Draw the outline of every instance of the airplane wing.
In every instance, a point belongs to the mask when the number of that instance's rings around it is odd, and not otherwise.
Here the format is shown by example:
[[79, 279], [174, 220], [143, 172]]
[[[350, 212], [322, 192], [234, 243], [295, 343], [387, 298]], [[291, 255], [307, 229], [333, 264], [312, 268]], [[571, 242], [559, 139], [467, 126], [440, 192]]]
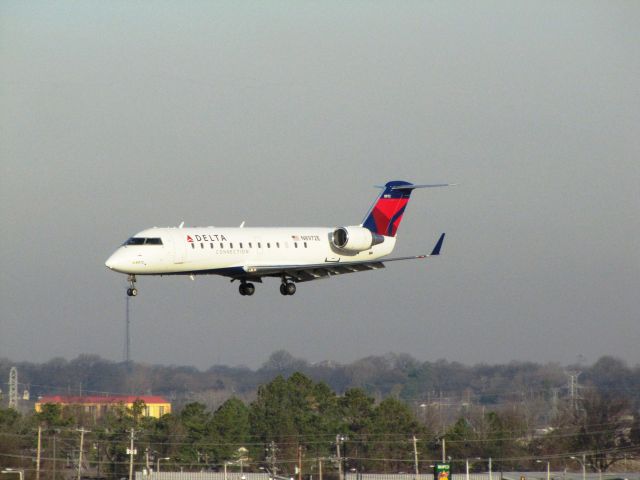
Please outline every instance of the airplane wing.
[[285, 276], [292, 279], [297, 282], [303, 282], [326, 278], [337, 275], [385, 268], [384, 263], [394, 261], [424, 259], [439, 255], [444, 240], [445, 234], [443, 233], [430, 254], [389, 258], [370, 261], [365, 260], [352, 262], [329, 262], [318, 264], [267, 266], [246, 266], [242, 269], [247, 273], [244, 275], [237, 275], [236, 278], [258, 279], [261, 277], [280, 277]]

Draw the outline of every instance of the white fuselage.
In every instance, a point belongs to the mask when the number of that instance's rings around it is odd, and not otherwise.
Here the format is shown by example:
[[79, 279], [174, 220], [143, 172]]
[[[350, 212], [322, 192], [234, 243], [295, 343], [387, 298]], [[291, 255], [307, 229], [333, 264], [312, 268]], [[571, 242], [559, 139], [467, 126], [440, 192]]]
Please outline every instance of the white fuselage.
[[106, 262], [107, 267], [118, 272], [136, 275], [190, 274], [226, 274], [241, 269], [250, 273], [250, 267], [317, 265], [379, 259], [391, 253], [395, 245], [396, 237], [385, 237], [383, 242], [361, 252], [350, 253], [337, 248], [332, 244], [333, 228], [255, 228], [251, 227], [243, 228], [198, 227], [194, 228], [152, 228], [140, 232], [130, 239], [161, 239], [144, 244], [125, 244], [118, 248]]

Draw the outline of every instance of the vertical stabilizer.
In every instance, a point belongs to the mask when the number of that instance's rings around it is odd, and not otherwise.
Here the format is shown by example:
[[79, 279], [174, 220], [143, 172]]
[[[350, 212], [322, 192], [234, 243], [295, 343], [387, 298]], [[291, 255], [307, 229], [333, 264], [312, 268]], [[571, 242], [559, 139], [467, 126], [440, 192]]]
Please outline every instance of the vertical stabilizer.
[[452, 186], [456, 184], [441, 184], [419, 185], [413, 184], [409, 182], [396, 180], [386, 183], [382, 192], [375, 202], [362, 223], [362, 226], [377, 234], [394, 237], [400, 224], [412, 191], [418, 188], [426, 188]]
[[384, 189], [363, 221], [363, 226], [371, 231], [380, 235], [391, 236], [395, 236], [400, 223], [413, 188], [411, 183], [404, 181], [389, 181], [384, 187]]

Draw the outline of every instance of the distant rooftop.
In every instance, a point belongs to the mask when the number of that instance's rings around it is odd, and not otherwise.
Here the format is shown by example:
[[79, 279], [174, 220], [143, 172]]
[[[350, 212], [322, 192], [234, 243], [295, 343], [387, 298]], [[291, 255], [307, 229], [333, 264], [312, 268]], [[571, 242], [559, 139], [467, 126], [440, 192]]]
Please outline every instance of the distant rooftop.
[[141, 399], [146, 404], [169, 403], [169, 401], [163, 397], [159, 396], [124, 396], [73, 396], [55, 395], [53, 396], [44, 396], [39, 399], [37, 403], [45, 404], [49, 403], [54, 404], [117, 404], [121, 403], [126, 404], [133, 403]]

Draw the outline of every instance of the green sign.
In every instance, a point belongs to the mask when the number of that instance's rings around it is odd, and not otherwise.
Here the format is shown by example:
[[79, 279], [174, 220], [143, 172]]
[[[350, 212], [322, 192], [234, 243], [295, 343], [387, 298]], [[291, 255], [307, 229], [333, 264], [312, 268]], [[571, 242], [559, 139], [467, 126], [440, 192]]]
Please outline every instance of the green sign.
[[450, 477], [451, 471], [450, 464], [446, 463], [436, 463], [434, 469], [434, 480], [450, 480], [451, 476]]

